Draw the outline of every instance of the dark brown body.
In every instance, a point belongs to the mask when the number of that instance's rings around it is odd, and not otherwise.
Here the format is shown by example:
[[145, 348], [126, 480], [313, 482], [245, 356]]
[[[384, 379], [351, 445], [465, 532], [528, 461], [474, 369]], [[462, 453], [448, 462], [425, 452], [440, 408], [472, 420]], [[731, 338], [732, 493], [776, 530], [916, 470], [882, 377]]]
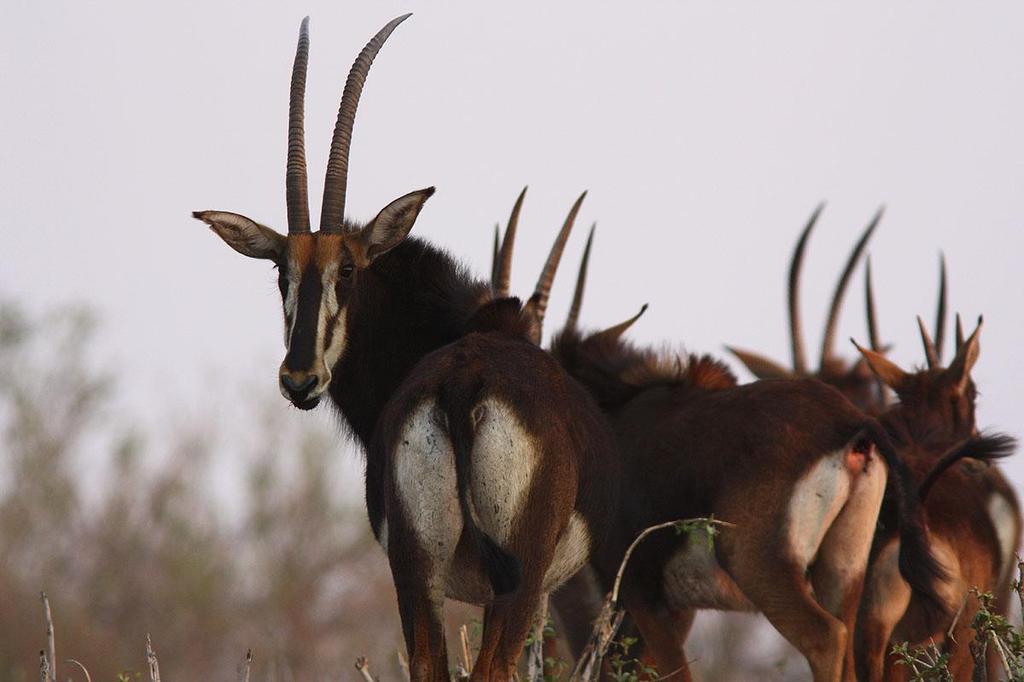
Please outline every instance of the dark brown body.
[[[483, 641], [472, 679], [503, 680], [511, 677], [527, 634], [549, 593], [584, 565], [593, 549], [601, 546], [617, 502], [618, 469], [613, 436], [592, 398], [548, 355], [518, 333], [514, 322], [495, 325], [492, 318], [486, 331], [474, 332], [422, 359], [384, 410], [370, 453], [367, 481], [368, 504], [375, 533], [386, 547], [395, 579], [414, 679], [449, 679], [443, 631], [444, 596], [486, 605]], [[488, 548], [492, 541], [501, 556], [495, 557]]]

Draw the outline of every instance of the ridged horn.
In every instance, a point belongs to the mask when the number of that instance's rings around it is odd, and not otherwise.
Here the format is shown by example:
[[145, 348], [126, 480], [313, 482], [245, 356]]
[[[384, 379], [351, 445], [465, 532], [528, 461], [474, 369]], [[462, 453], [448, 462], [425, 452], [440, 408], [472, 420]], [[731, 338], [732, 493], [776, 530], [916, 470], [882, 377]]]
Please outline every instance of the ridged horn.
[[576, 329], [581, 309], [587, 274], [590, 254], [593, 239], [596, 226], [596, 221], [590, 229], [578, 272], [577, 280], [574, 292], [572, 303], [566, 320], [565, 329], [570, 330]]
[[917, 317], [922, 343], [925, 351], [928, 368], [933, 369], [940, 366], [940, 359], [935, 346], [927, 330], [927, 328], [922, 318], [918, 315]]
[[519, 217], [524, 198], [528, 188], [524, 186], [514, 205], [504, 235], [499, 253], [499, 263], [496, 269], [496, 275], [495, 296], [499, 298], [509, 297], [510, 291], [511, 270], [514, 245]]
[[870, 256], [866, 257], [865, 276], [865, 295], [866, 313], [870, 348], [877, 352], [881, 352], [882, 348], [878, 331], [877, 316], [875, 300], [873, 290], [872, 274]]
[[492, 258], [492, 264], [490, 281], [492, 292], [496, 291], [497, 276], [499, 256], [500, 226], [497, 222], [494, 228], [494, 236]]
[[805, 350], [802, 333], [799, 306], [799, 281], [805, 249], [808, 238], [825, 206], [823, 201], [815, 209], [810, 217], [799, 238], [792, 256], [788, 278], [788, 297], [790, 333], [793, 367], [796, 374], [804, 376], [807, 372], [807, 367]]
[[286, 197], [288, 228], [289, 234], [308, 233], [310, 228], [307, 169], [304, 140], [304, 101], [309, 49], [309, 16], [301, 21], [297, 48], [292, 72], [289, 105], [288, 144], [286, 172]]
[[637, 314], [626, 320], [602, 331], [592, 337], [602, 339], [608, 341], [613, 341], [618, 339], [626, 331], [645, 313], [649, 305], [645, 303]]
[[839, 314], [842, 302], [848, 282], [865, 247], [884, 214], [884, 205], [878, 210], [868, 225], [852, 251], [835, 289], [831, 303], [824, 332], [819, 363], [819, 367], [824, 368], [827, 361], [832, 357]]
[[939, 292], [936, 315], [936, 322], [934, 330], [934, 346], [937, 354], [940, 359], [942, 358], [944, 349], [945, 329], [947, 310], [947, 272], [946, 263], [944, 255], [940, 251], [940, 281]]
[[558, 265], [581, 205], [588, 192], [584, 191], [573, 205], [552, 247], [547, 260], [538, 279], [535, 290], [528, 303], [539, 324], [542, 325], [548, 302], [551, 288]]
[[365, 46], [352, 65], [345, 84], [331, 146], [326, 175], [319, 230], [329, 233], [340, 233], [343, 229], [346, 198], [349, 155], [355, 117], [361, 93], [370, 68], [374, 59], [386, 40], [397, 26], [409, 17], [411, 13], [396, 18], [383, 27]]

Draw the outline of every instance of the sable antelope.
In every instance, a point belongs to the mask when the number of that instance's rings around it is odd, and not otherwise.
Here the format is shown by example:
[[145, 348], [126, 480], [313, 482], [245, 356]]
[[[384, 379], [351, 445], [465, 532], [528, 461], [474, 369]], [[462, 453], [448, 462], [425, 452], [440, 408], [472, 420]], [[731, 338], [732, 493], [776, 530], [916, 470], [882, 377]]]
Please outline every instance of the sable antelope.
[[788, 279], [788, 307], [792, 361], [791, 369], [758, 353], [727, 346], [728, 351], [735, 356], [759, 379], [806, 377], [816, 378], [839, 389], [855, 406], [875, 416], [885, 408], [884, 395], [879, 392], [874, 376], [862, 360], [850, 365], [835, 353], [835, 343], [841, 305], [851, 276], [870, 238], [881, 220], [883, 209], [878, 210], [856, 243], [847, 260], [832, 297], [822, 339], [818, 370], [812, 371], [808, 366], [802, 329], [799, 303], [801, 274], [806, 245], [823, 209], [823, 203], [815, 209], [799, 237], [791, 258]]
[[329, 156], [319, 231], [310, 231], [303, 124], [305, 86], [309, 44], [308, 17], [302, 21], [291, 81], [286, 182], [288, 229], [287, 237], [234, 212], [206, 211], [194, 213], [235, 250], [249, 257], [270, 260], [278, 270], [278, 282], [283, 303], [286, 355], [279, 369], [280, 391], [295, 407], [305, 410], [315, 407], [326, 393], [363, 446], [369, 443], [383, 405], [416, 362], [426, 354], [462, 336], [465, 325], [480, 304], [491, 297], [487, 283], [473, 280], [449, 255], [420, 240], [407, 237], [424, 203], [435, 191], [429, 188], [406, 194], [387, 205], [369, 224], [361, 225], [345, 216], [349, 148], [357, 106], [371, 63], [390, 34], [409, 14], [392, 20], [369, 41], [351, 67], [345, 86]]
[[[566, 369], [592, 393], [613, 425], [623, 461], [622, 508], [608, 548], [595, 554], [595, 566], [607, 581], [614, 574], [626, 545], [645, 527], [678, 519], [713, 515], [732, 523], [710, 551], [702, 540], [667, 534], [653, 535], [638, 546], [625, 573], [622, 596], [661, 674], [690, 676], [682, 647], [697, 608], [759, 611], [807, 658], [815, 680], [853, 679], [853, 630], [876, 520], [890, 471], [899, 497], [900, 569], [915, 589], [938, 600], [934, 586], [942, 571], [929, 551], [909, 475], [880, 424], [854, 407], [834, 388], [810, 379], [766, 380], [738, 387], [727, 367], [709, 357], [667, 358], [625, 342], [621, 336], [640, 316], [586, 337], [570, 324], [554, 339], [552, 351]], [[583, 291], [579, 285], [570, 319], [577, 318]]]
[[549, 355], [538, 347], [550, 282], [583, 197], [576, 202], [564, 225], [533, 296], [524, 304], [508, 295], [508, 272], [521, 194], [502, 247], [502, 265], [494, 271], [496, 300], [482, 306], [468, 323], [466, 336], [430, 354], [415, 367], [387, 405], [370, 449], [368, 479], [381, 476], [380, 497], [368, 486], [369, 511], [376, 536], [387, 549], [397, 591], [413, 680], [448, 680], [448, 667], [443, 625], [444, 596], [485, 606], [482, 646], [471, 676], [476, 680], [511, 680], [525, 638], [548, 594], [581, 568], [600, 541], [616, 506], [617, 462], [613, 435], [594, 401]]
[[968, 646], [974, 635], [969, 622], [978, 605], [968, 591], [973, 587], [998, 594], [1005, 608], [1021, 530], [1019, 504], [1004, 478], [995, 466], [979, 471], [955, 464], [965, 457], [986, 462], [1012, 454], [1014, 440], [1005, 436], [979, 436], [975, 425], [974, 406], [976, 390], [969, 374], [978, 358], [981, 321], [966, 342], [957, 316], [956, 354], [948, 368], [941, 367], [941, 340], [934, 344], [923, 322], [918, 318], [928, 368], [909, 374], [877, 352], [857, 347], [875, 374], [899, 397], [899, 402], [879, 418], [919, 482], [919, 493], [928, 522], [931, 543], [947, 573], [939, 592], [952, 619], [929, 619], [920, 599], [897, 574], [894, 561], [900, 542], [891, 528], [891, 514], [884, 506], [877, 531], [857, 629], [858, 671], [860, 679], [875, 681], [905, 679], [905, 668], [888, 655], [891, 643], [905, 641], [917, 644], [945, 642], [951, 657], [948, 665], [956, 680], [970, 680], [973, 665]]

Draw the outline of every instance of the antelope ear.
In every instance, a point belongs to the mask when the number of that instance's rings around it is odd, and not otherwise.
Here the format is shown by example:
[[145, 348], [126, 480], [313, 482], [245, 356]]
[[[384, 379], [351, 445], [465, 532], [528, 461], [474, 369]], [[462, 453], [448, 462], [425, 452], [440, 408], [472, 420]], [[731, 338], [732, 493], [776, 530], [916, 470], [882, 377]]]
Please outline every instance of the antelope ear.
[[967, 385], [970, 373], [980, 354], [980, 342], [979, 337], [983, 324], [983, 318], [979, 316], [977, 327], [972, 334], [959, 348], [954, 359], [944, 374], [951, 379], [959, 393], [963, 392]]
[[757, 379], [788, 379], [796, 376], [793, 372], [772, 360], [764, 356], [729, 346], [725, 346], [726, 350], [736, 357]]
[[362, 253], [357, 255], [357, 263], [362, 267], [366, 267], [377, 257], [385, 253], [403, 241], [412, 228], [425, 202], [436, 190], [432, 187], [412, 192], [393, 201], [388, 205], [366, 226], [358, 233], [358, 240]]
[[858, 345], [855, 340], [851, 340], [875, 375], [885, 384], [892, 389], [899, 392], [907, 378], [907, 373], [881, 353], [864, 348]]
[[286, 250], [287, 238], [269, 227], [259, 224], [244, 216], [235, 213], [216, 211], [193, 211], [193, 217], [205, 223], [232, 248], [243, 255], [253, 258], [266, 259], [278, 262], [283, 256]]

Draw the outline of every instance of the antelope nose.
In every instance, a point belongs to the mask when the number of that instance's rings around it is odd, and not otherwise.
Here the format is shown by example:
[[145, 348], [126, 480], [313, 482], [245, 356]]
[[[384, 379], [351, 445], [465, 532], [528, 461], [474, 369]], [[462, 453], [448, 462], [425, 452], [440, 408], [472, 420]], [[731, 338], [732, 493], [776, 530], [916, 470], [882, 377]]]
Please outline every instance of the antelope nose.
[[281, 374], [281, 383], [288, 392], [296, 396], [301, 396], [308, 392], [317, 382], [316, 376], [308, 375], [304, 378], [300, 375], [297, 379], [290, 374]]

